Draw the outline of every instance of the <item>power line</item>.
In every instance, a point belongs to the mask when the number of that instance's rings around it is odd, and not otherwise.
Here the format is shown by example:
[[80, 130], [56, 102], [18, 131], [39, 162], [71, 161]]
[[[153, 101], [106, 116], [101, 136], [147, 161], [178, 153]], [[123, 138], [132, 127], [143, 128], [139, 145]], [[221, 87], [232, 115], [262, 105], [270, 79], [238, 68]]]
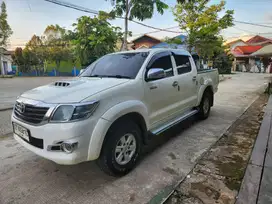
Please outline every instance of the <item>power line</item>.
[[[73, 4], [66, 2], [58, 0], [43, 0], [57, 5], [63, 6], [69, 8], [76, 9], [74, 10], [82, 11], [88, 13], [95, 14], [93, 15], [98, 15], [99, 13], [99, 11], [90, 9]], [[148, 25], [134, 20], [130, 20], [129, 18], [129, 21], [133, 22], [140, 25], [153, 29], [161, 31], [176, 33], [181, 33], [177, 31], [166, 30], [168, 29], [163, 29]], [[126, 18], [122, 17], [119, 16], [115, 18], [121, 19], [125, 19]]]
[[[160, 30], [155, 30], [157, 31], [153, 31], [142, 33], [138, 33], [131, 36], [138, 36], [146, 34], [149, 34], [161, 32]], [[165, 28], [162, 29], [168, 29], [166, 30], [170, 29], [179, 28], [179, 26], [174, 26]], [[178, 33], [182, 33], [184, 32], [180, 32]]]
[[[62, 6], [69, 8], [76, 9], [74, 10], [82, 11], [88, 13], [95, 14], [93, 15], [98, 15], [99, 13], [99, 11], [91, 9], [90, 9], [80, 6], [66, 2], [58, 0], [43, 0], [45, 1]], [[163, 29], [148, 25], [141, 22], [140, 22], [133, 20], [128, 20], [130, 21], [143, 26], [153, 29], [161, 31], [176, 33], [180, 33], [182, 32], [167, 30], [168, 29]], [[272, 26], [255, 23], [234, 20], [234, 22], [244, 24], [252, 25], [261, 27], [272, 28]], [[125, 19], [126, 18], [122, 17], [119, 16], [115, 18], [121, 19]]]
[[272, 26], [266, 25], [255, 23], [248, 22], [242, 21], [238, 21], [234, 20], [234, 22], [239, 23], [250, 25], [259, 26], [261, 27], [272, 28]]
[[244, 29], [242, 29], [237, 27], [233, 27], [234, 29], [246, 32], [255, 34], [259, 34], [257, 32], [251, 31]]

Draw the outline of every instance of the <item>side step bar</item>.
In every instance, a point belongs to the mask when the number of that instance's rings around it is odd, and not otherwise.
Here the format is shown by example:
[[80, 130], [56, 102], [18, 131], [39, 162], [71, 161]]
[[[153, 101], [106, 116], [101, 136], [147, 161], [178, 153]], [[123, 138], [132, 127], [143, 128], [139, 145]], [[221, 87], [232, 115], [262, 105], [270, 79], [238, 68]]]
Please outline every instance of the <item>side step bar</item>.
[[198, 110], [194, 109], [195, 110], [192, 110], [188, 112], [187, 112], [183, 115], [173, 120], [166, 124], [162, 125], [162, 126], [157, 128], [153, 130], [151, 130], [151, 133], [157, 135], [161, 133], [175, 125], [179, 123], [196, 114], [197, 112], [198, 114]]

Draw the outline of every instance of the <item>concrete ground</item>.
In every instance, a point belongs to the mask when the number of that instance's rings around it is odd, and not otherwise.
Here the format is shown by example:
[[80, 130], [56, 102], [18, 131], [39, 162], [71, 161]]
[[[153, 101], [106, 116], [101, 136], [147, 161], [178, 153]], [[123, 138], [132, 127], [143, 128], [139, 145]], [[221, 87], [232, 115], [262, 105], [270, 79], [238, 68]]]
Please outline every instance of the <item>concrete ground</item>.
[[[234, 74], [228, 79], [220, 83], [219, 91], [215, 96], [215, 105], [212, 109], [210, 118], [204, 121], [196, 122], [187, 121], [185, 129], [183, 123], [177, 126], [153, 140], [144, 157], [134, 171], [127, 175], [121, 178], [116, 178], [110, 177], [101, 172], [95, 164], [95, 162], [88, 162], [73, 166], [61, 166], [37, 156], [27, 150], [16, 143], [12, 137], [7, 137], [0, 139], [0, 203], [61, 203], [65, 204], [70, 203], [136, 203], [146, 203], [164, 188], [177, 182], [181, 179], [185, 177], [194, 166], [197, 160], [228, 128], [244, 111], [256, 98], [263, 89], [266, 75], [262, 74], [255, 74], [245, 73], [243, 74]], [[0, 111], [0, 116], [1, 120], [5, 120], [2, 116]]]
[[0, 78], [0, 110], [2, 109], [11, 108], [13, 105], [17, 97], [18, 96], [24, 92], [33, 88], [53, 82], [62, 79], [66, 77], [15, 77], [13, 78]]

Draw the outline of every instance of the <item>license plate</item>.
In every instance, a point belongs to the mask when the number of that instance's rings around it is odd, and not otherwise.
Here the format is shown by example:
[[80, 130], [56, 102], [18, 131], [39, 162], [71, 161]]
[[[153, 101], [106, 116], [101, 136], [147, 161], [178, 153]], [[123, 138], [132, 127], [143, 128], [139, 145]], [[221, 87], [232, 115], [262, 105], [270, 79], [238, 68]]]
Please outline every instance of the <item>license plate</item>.
[[20, 125], [16, 124], [18, 123], [13, 123], [13, 127], [14, 133], [21, 137], [29, 142], [29, 137], [28, 130]]

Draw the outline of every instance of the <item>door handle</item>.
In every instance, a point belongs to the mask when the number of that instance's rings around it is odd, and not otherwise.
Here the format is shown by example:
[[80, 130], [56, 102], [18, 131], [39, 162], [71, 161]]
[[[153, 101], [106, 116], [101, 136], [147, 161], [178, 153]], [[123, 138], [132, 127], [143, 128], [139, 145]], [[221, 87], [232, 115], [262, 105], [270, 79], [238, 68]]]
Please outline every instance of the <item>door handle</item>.
[[178, 86], [178, 82], [176, 81], [174, 81], [172, 85], [174, 87]]
[[151, 87], [150, 85], [150, 90], [155, 89], [158, 87], [156, 85], [152, 85]]
[[198, 78], [196, 76], [193, 76], [192, 80], [194, 81]]

